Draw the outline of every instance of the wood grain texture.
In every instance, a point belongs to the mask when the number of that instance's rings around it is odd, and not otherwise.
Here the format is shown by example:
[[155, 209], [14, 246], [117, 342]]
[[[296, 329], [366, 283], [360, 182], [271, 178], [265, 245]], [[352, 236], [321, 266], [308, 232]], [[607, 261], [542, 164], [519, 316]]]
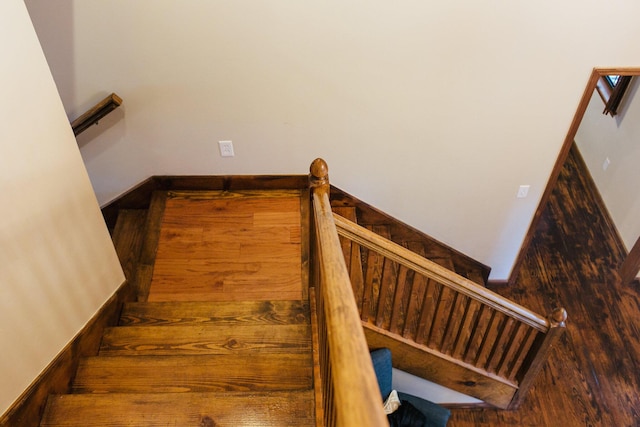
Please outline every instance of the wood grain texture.
[[223, 325], [264, 325], [262, 326], [285, 324], [310, 324], [309, 305], [302, 301], [277, 301], [204, 302], [195, 301], [185, 302], [128, 303], [124, 305], [119, 322], [119, 326], [179, 326], [208, 324]]
[[87, 358], [82, 360], [72, 387], [74, 393], [96, 393], [113, 392], [136, 393], [188, 392], [304, 390], [312, 388], [312, 364], [311, 353], [305, 354], [263, 354], [259, 356], [239, 354], [228, 355], [186, 356], [116, 356]]
[[167, 326], [112, 327], [105, 330], [99, 354], [103, 356], [118, 355], [138, 355], [239, 354], [258, 354], [279, 353], [302, 354], [310, 352], [310, 325], [272, 325], [266, 329], [264, 325], [254, 326], [222, 325]]
[[116, 323], [119, 309], [123, 302], [133, 295], [129, 283], [125, 282], [116, 292], [100, 309], [87, 324], [43, 371], [4, 414], [0, 418], [0, 426], [37, 426], [40, 421], [49, 394], [67, 393], [70, 389], [71, 381], [80, 362], [81, 358], [97, 354], [104, 328]]
[[152, 197], [148, 211], [147, 216], [144, 233], [144, 240], [140, 251], [140, 255], [136, 272], [136, 277], [134, 283], [138, 295], [137, 300], [142, 302], [147, 300], [152, 280], [156, 254], [158, 248], [161, 225], [166, 203], [166, 192], [154, 191]]
[[317, 159], [312, 163], [310, 179], [313, 201], [313, 218], [315, 243], [314, 272], [315, 285], [319, 286], [318, 293], [318, 312], [321, 352], [320, 358], [325, 404], [324, 414], [329, 425], [347, 426], [364, 425], [372, 427], [388, 426], [389, 424], [380, 404], [379, 390], [353, 293], [329, 201], [329, 189], [327, 165], [323, 160]]
[[244, 300], [272, 300], [276, 294], [279, 299], [300, 300], [302, 296], [301, 212], [300, 191], [252, 192], [224, 193], [219, 192], [199, 193], [173, 192], [166, 204], [155, 262], [149, 301]]
[[112, 236], [114, 246], [127, 281], [134, 283], [136, 271], [144, 239], [144, 230], [146, 222], [147, 214], [146, 210], [121, 210]]
[[625, 254], [606, 212], [598, 204], [587, 174], [576, 150], [572, 149], [559, 174], [557, 186], [551, 194], [514, 285], [496, 288], [502, 295], [545, 313], [557, 304], [564, 305], [570, 315], [567, 325], [567, 331], [534, 381], [533, 386], [517, 410], [499, 411], [488, 409], [470, 411], [453, 409], [449, 423], [451, 427], [489, 425], [498, 427], [509, 426], [637, 426], [640, 414], [640, 292], [637, 287], [620, 284], [615, 273], [624, 260]]
[[51, 396], [41, 427], [65, 426], [72, 427], [114, 427], [119, 426], [142, 427], [188, 426], [201, 427], [235, 427], [242, 426], [255, 427], [314, 426], [313, 403], [313, 391], [256, 393], [162, 393], [135, 395], [125, 394], [79, 395]]
[[393, 355], [394, 366], [402, 370], [417, 376], [459, 391], [482, 400], [500, 408], [507, 408], [517, 389], [517, 385], [487, 373], [470, 365], [466, 365], [453, 360], [444, 358], [428, 348], [407, 340], [400, 340], [381, 329], [369, 324], [365, 324], [365, 332], [370, 349], [389, 348]]

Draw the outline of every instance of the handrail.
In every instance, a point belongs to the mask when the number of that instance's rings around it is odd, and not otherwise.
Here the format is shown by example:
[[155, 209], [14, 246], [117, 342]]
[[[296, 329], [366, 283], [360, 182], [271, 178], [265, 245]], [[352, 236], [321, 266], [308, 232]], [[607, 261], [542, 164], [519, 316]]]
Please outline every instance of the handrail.
[[324, 425], [347, 427], [356, 426], [382, 427], [389, 425], [383, 410], [380, 394], [355, 300], [334, 222], [329, 199], [328, 169], [325, 161], [317, 158], [310, 167], [310, 180], [315, 237], [315, 253], [312, 259], [312, 274], [317, 294], [320, 343], [320, 365], [323, 387]]
[[334, 213], [334, 221], [338, 230], [338, 233], [362, 246], [375, 251], [396, 262], [429, 278], [445, 284], [459, 293], [473, 298], [542, 332], [547, 332], [550, 324], [549, 320], [526, 308], [515, 303], [436, 263], [420, 256], [406, 248], [385, 238]]
[[71, 124], [75, 137], [91, 126], [98, 123], [98, 121], [118, 107], [122, 104], [122, 99], [114, 93], [112, 93], [76, 119]]
[[[391, 344], [387, 339], [393, 339], [395, 343], [404, 343], [397, 350], [411, 352], [407, 346], [421, 350], [423, 355], [443, 371], [467, 372], [462, 377], [451, 379], [435, 373], [438, 378], [424, 378], [446, 382], [441, 384], [456, 388], [501, 408], [514, 408], [518, 406], [548, 357], [552, 348], [564, 331], [567, 314], [563, 308], [556, 309], [546, 318], [465, 278], [450, 270], [335, 213], [333, 219], [342, 242], [343, 257], [349, 260], [349, 272], [354, 279], [353, 289], [365, 329], [378, 334], [374, 342]], [[408, 361], [406, 368], [418, 370], [415, 374], [434, 375], [429, 371]], [[482, 385], [469, 380], [468, 374], [475, 377]], [[413, 353], [412, 360], [420, 356]]]

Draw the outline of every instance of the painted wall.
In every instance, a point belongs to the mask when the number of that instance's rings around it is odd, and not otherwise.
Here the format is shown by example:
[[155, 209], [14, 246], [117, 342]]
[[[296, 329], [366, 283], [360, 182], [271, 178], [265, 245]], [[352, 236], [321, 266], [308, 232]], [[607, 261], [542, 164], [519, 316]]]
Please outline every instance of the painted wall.
[[0, 79], [2, 98], [0, 105], [0, 180], [2, 215], [0, 223], [0, 399], [0, 413], [4, 412], [85, 324], [124, 279], [72, 132], [24, 3], [20, 0], [2, 0], [0, 4]]
[[[311, 160], [320, 155], [328, 161], [333, 184], [491, 266], [493, 279], [507, 279], [593, 66], [639, 65], [640, 1], [623, 0], [607, 4], [580, 0], [523, 2], [453, 0], [445, 2], [332, 0], [320, 2], [277, 0], [202, 1], [154, 0], [26, 0], [70, 120], [114, 90], [125, 100], [122, 109], [81, 136], [82, 154], [100, 203], [105, 203], [152, 174], [229, 174], [306, 173]], [[217, 140], [232, 140], [237, 154], [233, 159], [219, 157]], [[527, 199], [515, 198], [520, 184], [532, 186]]]
[[[631, 249], [640, 235], [640, 168], [640, 102], [638, 98], [639, 78], [634, 78], [618, 113], [614, 118], [602, 114], [604, 104], [596, 92], [592, 97], [575, 139], [587, 166], [627, 249]], [[605, 171], [603, 168], [604, 160], [608, 158], [610, 162]]]

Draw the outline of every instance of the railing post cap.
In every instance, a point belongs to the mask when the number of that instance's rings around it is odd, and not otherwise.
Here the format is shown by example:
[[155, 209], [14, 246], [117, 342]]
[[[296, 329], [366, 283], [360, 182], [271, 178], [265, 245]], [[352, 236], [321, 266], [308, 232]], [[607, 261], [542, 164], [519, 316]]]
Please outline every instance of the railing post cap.
[[554, 309], [550, 316], [550, 320], [557, 325], [562, 326], [564, 326], [564, 324], [567, 318], [567, 313], [565, 309], [563, 308], [558, 308]]
[[328, 175], [328, 166], [325, 160], [321, 158], [316, 158], [311, 164], [310, 168], [310, 172], [313, 177], [320, 180], [327, 179]]

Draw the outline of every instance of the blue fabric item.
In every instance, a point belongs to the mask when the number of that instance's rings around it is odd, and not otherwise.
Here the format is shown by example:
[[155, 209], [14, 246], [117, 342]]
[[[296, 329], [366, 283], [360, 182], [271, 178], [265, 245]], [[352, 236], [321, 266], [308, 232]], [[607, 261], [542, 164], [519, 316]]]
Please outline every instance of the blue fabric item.
[[[437, 404], [415, 396], [400, 392], [398, 392], [398, 396], [401, 402], [408, 402], [421, 412], [427, 419], [423, 427], [445, 427], [451, 414], [449, 410]], [[387, 399], [392, 390], [392, 358], [391, 351], [385, 347], [371, 352], [372, 361], [383, 401]]]
[[378, 382], [381, 394], [382, 401], [386, 400], [392, 390], [392, 366], [391, 351], [387, 347], [370, 352], [374, 369]]
[[426, 417], [426, 421], [423, 427], [442, 427], [446, 426], [451, 413], [449, 410], [439, 405], [424, 399], [415, 396], [400, 392], [398, 392], [398, 396], [401, 402], [409, 402]]

